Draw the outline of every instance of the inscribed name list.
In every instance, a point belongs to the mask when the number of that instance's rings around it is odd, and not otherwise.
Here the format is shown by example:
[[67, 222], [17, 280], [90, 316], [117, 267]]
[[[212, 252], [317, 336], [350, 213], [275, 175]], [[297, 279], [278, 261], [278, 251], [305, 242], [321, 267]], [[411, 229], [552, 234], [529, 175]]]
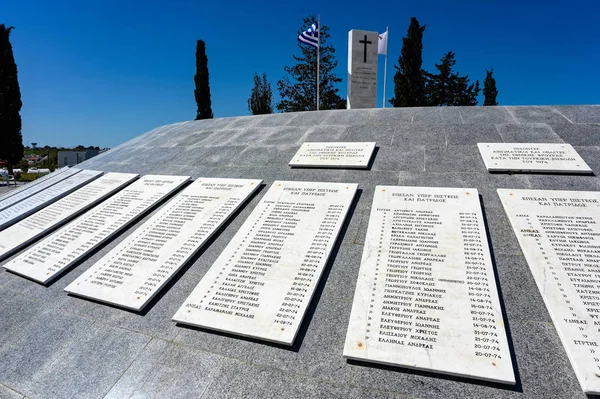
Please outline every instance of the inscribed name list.
[[347, 95], [347, 109], [372, 108], [376, 108], [377, 81], [378, 63], [378, 43], [379, 37], [377, 32], [357, 30], [351, 30], [348, 34], [348, 62]]
[[536, 143], [478, 143], [479, 150], [488, 171], [548, 172], [557, 173], [591, 173], [592, 171], [586, 163], [570, 144]]
[[600, 394], [600, 356], [600, 192], [498, 189], [498, 193], [533, 276], [583, 390], [589, 394]]
[[79, 189], [0, 232], [0, 260], [5, 258], [32, 242], [70, 220], [74, 217], [95, 205], [122, 188], [137, 178], [137, 174], [110, 172]]
[[262, 180], [239, 179], [199, 178], [162, 208], [155, 215], [68, 286], [64, 290], [76, 295], [138, 311], [142, 310], [181, 268], [214, 234], [261, 184]]
[[346, 358], [515, 385], [515, 380], [478, 193], [476, 189], [376, 186], [352, 309], [343, 353]]
[[117, 233], [146, 212], [167, 196], [172, 193], [189, 180], [189, 176], [174, 176], [146, 175], [99, 205], [61, 228], [25, 251], [4, 265], [6, 269], [41, 283], [46, 284], [83, 257]]
[[98, 178], [104, 173], [102, 171], [84, 170], [59, 182], [46, 189], [31, 196], [19, 202], [0, 212], [0, 231], [42, 208], [59, 200], [70, 193]]
[[275, 181], [263, 198], [219, 257], [172, 319], [182, 323], [288, 345], [292, 345], [341, 228], [357, 189], [357, 184], [314, 182]]
[[8, 197], [0, 199], [0, 211], [5, 209], [48, 188], [57, 183], [69, 177], [81, 172], [81, 169], [71, 168], [61, 173], [53, 174], [53, 176], [45, 179], [39, 183], [32, 186], [25, 185], [26, 188]]
[[[0, 202], [12, 196], [27, 190], [31, 189], [44, 182], [50, 179], [55, 179], [55, 177], [64, 172], [71, 169], [67, 167], [63, 167], [41, 177], [37, 178], [33, 181], [15, 188], [7, 192], [0, 196]], [[76, 171], [81, 171], [78, 169], [73, 169]]]
[[376, 144], [375, 142], [310, 142], [309, 144], [304, 142], [289, 164], [291, 166], [314, 167], [342, 167], [367, 168]]

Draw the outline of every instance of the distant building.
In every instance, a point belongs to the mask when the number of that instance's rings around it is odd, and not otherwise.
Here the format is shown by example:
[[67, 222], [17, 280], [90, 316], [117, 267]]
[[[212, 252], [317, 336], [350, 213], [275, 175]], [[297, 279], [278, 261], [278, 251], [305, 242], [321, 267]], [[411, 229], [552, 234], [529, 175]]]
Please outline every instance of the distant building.
[[94, 149], [89, 149], [85, 151], [58, 151], [57, 155], [58, 161], [58, 167], [71, 166], [78, 164], [95, 156], [98, 155], [99, 151]]

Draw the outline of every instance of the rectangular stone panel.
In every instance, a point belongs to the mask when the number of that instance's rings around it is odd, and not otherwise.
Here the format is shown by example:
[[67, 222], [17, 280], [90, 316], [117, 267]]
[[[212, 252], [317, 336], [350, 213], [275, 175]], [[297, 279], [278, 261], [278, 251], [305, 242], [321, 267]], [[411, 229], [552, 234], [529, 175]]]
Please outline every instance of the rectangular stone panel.
[[[136, 174], [110, 172], [39, 211], [0, 232], [0, 260], [6, 258], [30, 243], [40, 238], [116, 192], [140, 176]], [[2, 214], [0, 214], [0, 220], [2, 220]]]
[[[61, 173], [53, 174], [48, 175], [48, 178], [39, 178], [42, 179], [39, 183], [34, 184], [30, 183], [24, 185], [22, 189], [19, 188], [8, 197], [3, 197], [0, 201], [0, 211], [12, 206], [17, 203], [36, 194], [69, 177], [81, 172], [81, 169], [71, 168]], [[33, 184], [30, 187], [29, 184]]]
[[[50, 179], [54, 179], [58, 175], [70, 169], [67, 166], [62, 168], [58, 169], [51, 173], [47, 174], [21, 186], [13, 188], [9, 191], [0, 196], [0, 202], [10, 197], [26, 190], [28, 190]], [[78, 168], [73, 170], [79, 170]]]
[[199, 178], [180, 193], [144, 224], [68, 286], [64, 289], [72, 294], [138, 311], [142, 310], [150, 301], [186, 263], [213, 235], [261, 184], [262, 180], [211, 178]]
[[51, 186], [5, 209], [0, 212], [0, 231], [35, 212], [59, 200], [77, 189], [102, 176], [103, 171], [84, 170]]
[[557, 173], [591, 173], [592, 171], [586, 163], [570, 144], [536, 143], [478, 143], [479, 150], [488, 171], [542, 172]]
[[375, 142], [311, 142], [305, 144], [304, 142], [289, 164], [290, 166], [303, 167], [337, 167], [342, 168], [346, 167], [353, 168], [367, 168], [376, 144]]
[[498, 189], [498, 193], [533, 276], [583, 390], [589, 394], [600, 394], [600, 192]]
[[249, 217], [173, 318], [177, 322], [288, 345], [292, 345], [356, 192], [358, 184], [315, 182], [275, 181]]
[[379, 37], [377, 32], [358, 30], [351, 30], [348, 34], [348, 65], [347, 88], [347, 109], [370, 108], [376, 108], [378, 61], [378, 43]]
[[477, 190], [466, 188], [441, 188], [376, 186], [343, 354], [345, 358], [515, 385], [515, 380], [487, 237]]
[[48, 283], [87, 254], [119, 232], [189, 180], [189, 176], [176, 176], [146, 175], [99, 205], [69, 223], [29, 248], [7, 263], [3, 267], [13, 272], [43, 284]]

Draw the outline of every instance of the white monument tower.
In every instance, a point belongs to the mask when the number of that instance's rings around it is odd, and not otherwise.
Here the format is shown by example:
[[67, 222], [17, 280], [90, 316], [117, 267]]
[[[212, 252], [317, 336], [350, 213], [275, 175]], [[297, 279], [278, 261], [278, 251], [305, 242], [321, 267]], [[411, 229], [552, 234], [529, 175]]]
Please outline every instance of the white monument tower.
[[347, 109], [368, 108], [376, 108], [376, 103], [378, 62], [378, 33], [369, 31], [357, 30], [350, 30], [349, 35], [348, 70]]

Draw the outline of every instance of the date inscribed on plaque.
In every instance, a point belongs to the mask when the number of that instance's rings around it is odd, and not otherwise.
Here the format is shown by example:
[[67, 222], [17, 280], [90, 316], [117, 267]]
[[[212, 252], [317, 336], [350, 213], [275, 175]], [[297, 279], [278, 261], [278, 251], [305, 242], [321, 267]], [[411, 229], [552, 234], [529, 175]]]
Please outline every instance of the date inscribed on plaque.
[[515, 385], [515, 380], [478, 194], [477, 189], [376, 186], [344, 350], [344, 358], [391, 365]]
[[509, 171], [520, 172], [576, 173], [591, 173], [592, 171], [586, 163], [570, 144], [546, 143], [478, 143], [478, 147], [487, 169], [491, 172]]
[[288, 345], [292, 345], [303, 318], [337, 238], [357, 189], [357, 184], [315, 182], [275, 181], [240, 229], [172, 319], [177, 322]]
[[309, 142], [303, 144], [288, 165], [298, 167], [328, 167], [367, 168], [376, 144], [375, 142]]
[[600, 192], [498, 189], [498, 193], [539, 290], [546, 305], [583, 390], [589, 394], [600, 394], [600, 362]]

